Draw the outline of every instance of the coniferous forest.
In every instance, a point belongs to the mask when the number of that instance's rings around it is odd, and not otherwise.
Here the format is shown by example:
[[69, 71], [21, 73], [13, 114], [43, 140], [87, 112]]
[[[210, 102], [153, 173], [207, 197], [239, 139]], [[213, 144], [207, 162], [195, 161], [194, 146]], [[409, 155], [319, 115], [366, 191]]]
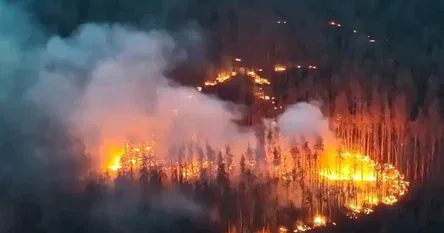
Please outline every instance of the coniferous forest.
[[[416, 1], [385, 0], [359, 1], [260, 1], [238, 0], [220, 1], [208, 0], [170, 1], [30, 0], [0, 0], [0, 232], [32, 233], [169, 232], [296, 232], [441, 232], [444, 226], [443, 170], [444, 158], [443, 25], [444, 4], [440, 0]], [[234, 121], [254, 132], [257, 146], [246, 143], [241, 151], [227, 146], [220, 148], [209, 143], [194, 144], [192, 140], [170, 150], [169, 159], [157, 160], [156, 152], [139, 152], [146, 144], [135, 142], [118, 162], [118, 169], [94, 170], [94, 154], [89, 151], [83, 138], [73, 133], [66, 120], [94, 83], [95, 68], [105, 64], [119, 64], [120, 54], [129, 51], [120, 42], [131, 35], [126, 30], [138, 35], [130, 44], [138, 45], [147, 31], [158, 30], [152, 38], [162, 39], [163, 34], [169, 34], [176, 47], [171, 52], [157, 51], [158, 45], [134, 47], [131, 51], [149, 62], [147, 76], [156, 76], [158, 71], [180, 87], [199, 88], [200, 94], [219, 100], [223, 99], [245, 107], [244, 115]], [[312, 103], [319, 108], [338, 144], [333, 152], [326, 151], [331, 146], [322, 134], [311, 140], [301, 135], [292, 143], [286, 145], [283, 130], [274, 124], [298, 102]], [[47, 77], [52, 78], [42, 91], [48, 99], [27, 95]], [[203, 84], [213, 80], [219, 70], [229, 70], [228, 77], [215, 86]], [[136, 84], [147, 88], [145, 98], [151, 98], [151, 87], [163, 81]], [[125, 95], [116, 90], [105, 95], [102, 101]], [[114, 25], [124, 28], [115, 34], [105, 34]], [[84, 30], [81, 25], [100, 25], [100, 30]], [[58, 106], [54, 113], [36, 102]], [[107, 105], [120, 115], [118, 103]], [[256, 75], [264, 77], [270, 84], [257, 81]], [[105, 75], [112, 77], [121, 71], [113, 70]], [[118, 79], [111, 79], [99, 85], [106, 86]], [[337, 172], [346, 170], [350, 173], [343, 177]], [[240, 63], [244, 67], [242, 72], [234, 66]], [[57, 81], [63, 78], [69, 79], [69, 84]], [[144, 54], [138, 50], [149, 50], [148, 57]], [[164, 65], [159, 60], [166, 60], [172, 64]]]

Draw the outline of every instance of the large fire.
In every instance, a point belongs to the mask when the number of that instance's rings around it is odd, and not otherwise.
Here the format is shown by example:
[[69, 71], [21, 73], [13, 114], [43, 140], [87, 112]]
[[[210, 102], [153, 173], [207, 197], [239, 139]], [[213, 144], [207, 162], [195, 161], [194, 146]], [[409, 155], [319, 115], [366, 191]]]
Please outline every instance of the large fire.
[[[332, 208], [343, 208], [343, 213], [353, 219], [365, 214], [373, 213], [375, 207], [379, 205], [391, 205], [395, 203], [407, 192], [408, 184], [403, 175], [392, 165], [377, 163], [367, 156], [357, 153], [334, 151], [324, 151], [322, 144], [315, 144], [310, 151], [306, 142], [299, 147], [288, 148], [287, 152], [268, 149], [265, 158], [261, 161], [250, 154], [244, 157], [244, 168], [237, 167], [235, 162], [229, 155], [228, 151], [221, 152], [224, 156], [223, 160], [230, 177], [239, 177], [242, 169], [269, 174], [270, 179], [277, 179], [288, 185], [293, 183], [293, 192], [301, 192], [301, 203], [307, 198], [315, 199], [306, 207], [312, 216], [311, 221], [299, 222], [293, 232], [300, 232], [323, 226], [329, 223], [334, 223], [328, 219], [336, 217], [328, 214]], [[107, 168], [117, 174], [132, 171], [138, 171], [142, 167], [161, 170], [169, 177], [179, 177], [185, 181], [196, 181], [201, 179], [203, 173], [215, 177], [219, 168], [216, 159], [212, 161], [206, 158], [196, 158], [191, 155], [168, 160], [162, 159], [156, 155], [154, 142], [150, 143], [125, 144], [123, 154], [113, 158]]]
[[[232, 181], [238, 182], [246, 171], [259, 178], [265, 184], [272, 181], [277, 182], [276, 191], [282, 203], [291, 203], [303, 210], [304, 215], [294, 221], [292, 232], [303, 232], [331, 224], [335, 225], [334, 220], [339, 212], [353, 219], [373, 212], [378, 205], [393, 205], [406, 193], [409, 184], [401, 173], [391, 164], [378, 162], [368, 156], [343, 145], [325, 145], [322, 137], [310, 142], [303, 139], [290, 146], [284, 144], [275, 121], [266, 127], [266, 134], [256, 150], [263, 151], [262, 155], [255, 154], [253, 148], [245, 148], [246, 153], [236, 154], [231, 153], [229, 146], [222, 150], [212, 152], [213, 156], [204, 156], [204, 146], [200, 144], [192, 137], [175, 158], [158, 154], [156, 148], [156, 141], [127, 143], [120, 148], [112, 150], [107, 168], [113, 174], [119, 176], [143, 170], [160, 171], [170, 180], [178, 179], [182, 182], [196, 183], [204, 179], [216, 179], [221, 169], [225, 171]], [[226, 71], [220, 72], [215, 80], [205, 82], [203, 86], [214, 86], [225, 82], [235, 77], [240, 73], [245, 75], [258, 85], [255, 95], [258, 99], [276, 104], [276, 99], [265, 91], [263, 85], [272, 84], [269, 80], [258, 75], [256, 70], [241, 67], [237, 70]], [[284, 72], [286, 67], [277, 65], [275, 72]], [[290, 231], [287, 227], [281, 226], [278, 231], [283, 232]], [[314, 65], [307, 69], [317, 69]], [[202, 91], [202, 87], [196, 87], [198, 91]]]

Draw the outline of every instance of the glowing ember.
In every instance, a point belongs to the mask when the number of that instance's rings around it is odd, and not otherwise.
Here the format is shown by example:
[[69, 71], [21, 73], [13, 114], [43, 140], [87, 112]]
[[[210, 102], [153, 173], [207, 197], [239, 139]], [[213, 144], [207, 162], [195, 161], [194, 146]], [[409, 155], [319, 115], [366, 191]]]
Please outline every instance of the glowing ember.
[[332, 26], [341, 27], [342, 25], [338, 23], [334, 22], [336, 21], [331, 21], [328, 23]]
[[313, 229], [313, 228], [306, 225], [301, 222], [297, 222], [299, 223], [296, 223], [296, 227], [294, 228], [297, 228], [292, 231], [296, 233], [299, 232], [305, 232]]
[[268, 79], [261, 77], [254, 72], [253, 70], [249, 70], [248, 72], [247, 70], [247, 76], [251, 78], [252, 78], [252, 79], [256, 84], [263, 85], [270, 85], [271, 83]]
[[[222, 72], [220, 73], [219, 73], [216, 79], [216, 80], [218, 83], [222, 83], [226, 81], [231, 78], [230, 74], [229, 74], [226, 72]], [[235, 73], [234, 74], [235, 76]]]
[[286, 67], [282, 65], [276, 65], [274, 68], [275, 72], [282, 72], [286, 71]]
[[318, 227], [325, 226], [327, 222], [326, 217], [321, 215], [315, 215], [315, 216], [313, 220], [314, 227]]
[[206, 86], [214, 86], [218, 84], [216, 81], [207, 81], [203, 84]]
[[[219, 73], [218, 74], [215, 80], [211, 81], [207, 81], [203, 84], [206, 86], [215, 86], [217, 85], [225, 82], [236, 76], [237, 76], [238, 72], [236, 71], [231, 71], [229, 72], [223, 71]], [[253, 70], [249, 70], [243, 67], [238, 68], [240, 71], [247, 70], [245, 73], [253, 82], [259, 85], [270, 85], [271, 83], [269, 80], [259, 75]]]

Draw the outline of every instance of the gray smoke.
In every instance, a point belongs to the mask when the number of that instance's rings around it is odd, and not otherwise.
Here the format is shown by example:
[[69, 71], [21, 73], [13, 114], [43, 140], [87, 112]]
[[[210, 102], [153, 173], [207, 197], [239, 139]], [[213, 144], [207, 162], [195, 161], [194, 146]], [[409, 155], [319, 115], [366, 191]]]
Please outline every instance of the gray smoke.
[[[1, 106], [0, 129], [1, 162], [0, 167], [0, 184], [9, 196], [2, 200], [0, 216], [8, 216], [15, 207], [6, 204], [18, 200], [32, 200], [47, 209], [42, 218], [49, 224], [52, 217], [59, 217], [51, 208], [60, 208], [56, 203], [62, 206], [72, 204], [68, 200], [56, 202], [59, 192], [75, 192], [88, 165], [98, 170], [107, 165], [116, 151], [123, 147], [128, 138], [137, 138], [141, 140], [150, 140], [154, 138], [158, 145], [158, 154], [166, 156], [172, 148], [192, 140], [201, 147], [208, 143], [217, 151], [229, 144], [234, 155], [240, 155], [249, 143], [254, 148], [255, 140], [253, 132], [241, 132], [232, 120], [242, 115], [242, 108], [202, 94], [193, 88], [182, 87], [168, 79], [168, 71], [190, 57], [178, 42], [178, 38], [187, 38], [186, 46], [194, 46], [200, 42], [199, 32], [193, 29], [183, 30], [177, 37], [161, 30], [141, 31], [126, 25], [84, 24], [70, 37], [65, 38], [55, 35], [47, 35], [20, 9], [0, 2], [0, 101]], [[306, 104], [297, 105], [281, 117], [280, 126], [284, 133], [291, 135], [296, 131], [324, 131], [325, 121], [316, 108]], [[171, 196], [163, 196], [160, 202], [167, 209], [178, 212], [194, 213], [200, 209], [191, 202], [183, 200], [186, 205], [182, 206]], [[128, 213], [120, 213], [113, 201], [106, 202], [98, 208], [121, 220], [132, 217], [137, 212], [134, 203], [125, 204]], [[16, 220], [6, 218], [0, 225], [0, 233]], [[86, 152], [90, 153], [92, 159], [87, 159]]]
[[[205, 96], [193, 88], [181, 87], [167, 79], [168, 71], [187, 58], [187, 54], [176, 42], [177, 38], [188, 37], [187, 44], [199, 42], [198, 32], [190, 29], [174, 38], [163, 30], [140, 31], [128, 26], [88, 24], [83, 25], [70, 37], [64, 38], [54, 35], [47, 35], [19, 8], [6, 4], [2, 0], [0, 7], [0, 104], [0, 188], [5, 191], [0, 199], [0, 232], [11, 232], [12, 227], [23, 226], [17, 221], [25, 221], [28, 208], [35, 208], [37, 221], [42, 221], [40, 227], [54, 231], [64, 229], [62, 225], [52, 226], [53, 219], [58, 222], [74, 202], [60, 193], [76, 193], [81, 187], [80, 182], [91, 161], [96, 169], [103, 166], [109, 158], [108, 147], [123, 147], [126, 140], [130, 137], [149, 139], [154, 135], [164, 151], [172, 145], [192, 136], [202, 143], [207, 142], [221, 148], [231, 141], [241, 142], [245, 137], [231, 120], [237, 117], [240, 112], [227, 111], [226, 104], [214, 98]], [[167, 195], [161, 203], [167, 210], [175, 212], [194, 213], [199, 210], [189, 201], [183, 206], [171, 201]], [[128, 204], [129, 212], [120, 218], [132, 217], [138, 211]], [[112, 210], [115, 203], [111, 201], [104, 204], [106, 210]], [[92, 158], [88, 160], [86, 152], [92, 152]], [[72, 210], [76, 213], [83, 211], [80, 207]], [[26, 210], [18, 210], [19, 206], [26, 206]], [[108, 211], [110, 217], [113, 211]]]
[[100, 165], [109, 158], [109, 150], [113, 147], [122, 147], [129, 137], [147, 140], [154, 138], [159, 147], [158, 154], [162, 155], [173, 145], [193, 137], [221, 148], [232, 142], [241, 143], [247, 142], [232, 121], [239, 114], [228, 111], [226, 107], [228, 104], [202, 94], [193, 88], [180, 87], [167, 79], [166, 72], [171, 66], [187, 58], [185, 52], [175, 46], [175, 40], [164, 31], [141, 32], [127, 27], [89, 24], [81, 27], [76, 35], [64, 40], [58, 37], [50, 38], [46, 46], [43, 61], [46, 67], [39, 71], [39, 80], [27, 93], [27, 98], [50, 114], [66, 124], [68, 128], [83, 139], [87, 147], [97, 156], [96, 165]]
[[327, 144], [334, 143], [335, 139], [333, 132], [331, 132], [328, 119], [324, 116], [320, 108], [320, 103], [312, 101], [308, 103], [306, 102], [300, 102], [288, 107], [284, 113], [279, 117], [278, 121], [278, 125], [284, 137], [291, 140], [295, 139], [298, 140], [300, 136], [306, 137], [307, 141], [308, 140], [314, 143], [317, 138], [321, 137], [328, 142]]

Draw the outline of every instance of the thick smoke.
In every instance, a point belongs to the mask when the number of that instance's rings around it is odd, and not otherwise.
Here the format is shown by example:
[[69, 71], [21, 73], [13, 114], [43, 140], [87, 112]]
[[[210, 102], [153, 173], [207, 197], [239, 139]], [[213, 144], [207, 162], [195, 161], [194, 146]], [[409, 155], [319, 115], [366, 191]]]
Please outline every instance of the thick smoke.
[[324, 140], [324, 144], [331, 146], [334, 146], [336, 143], [335, 137], [333, 133], [330, 129], [329, 122], [322, 112], [320, 108], [320, 103], [313, 101], [309, 103], [305, 102], [297, 103], [287, 108], [287, 110], [279, 117], [278, 121], [278, 125], [283, 136], [291, 141], [298, 140], [303, 137], [311, 143], [315, 143], [318, 138], [320, 137]]
[[186, 58], [186, 54], [175, 46], [175, 40], [166, 33], [161, 31], [142, 32], [121, 26], [95, 25], [85, 25], [72, 37], [64, 40], [57, 37], [51, 38], [46, 45], [44, 60], [46, 67], [40, 71], [38, 83], [28, 92], [28, 98], [64, 122], [84, 139], [87, 147], [96, 155], [101, 157], [96, 165], [101, 165], [108, 160], [113, 148], [122, 148], [129, 138], [144, 140], [154, 139], [158, 146], [158, 155], [164, 155], [173, 145], [185, 143], [191, 139], [198, 140], [201, 144], [206, 143], [221, 149], [227, 144], [238, 144], [254, 143], [253, 137], [240, 133], [233, 121], [239, 114], [226, 110], [228, 104], [202, 94], [193, 88], [180, 87], [167, 79], [166, 72], [177, 62]]
[[[0, 84], [1, 117], [0, 126], [1, 159], [0, 172], [0, 186], [3, 191], [0, 200], [0, 232], [34, 232], [36, 226], [49, 232], [59, 232], [70, 227], [62, 224], [64, 217], [84, 228], [89, 224], [103, 224], [103, 217], [112, 218], [117, 211], [115, 200], [99, 200], [92, 207], [71, 196], [79, 187], [79, 179], [84, 172], [85, 164], [91, 162], [86, 157], [86, 150], [93, 154], [92, 161], [98, 168], [108, 159], [107, 146], [122, 147], [128, 138], [151, 139], [153, 134], [163, 151], [188, 137], [222, 148], [225, 144], [245, 138], [232, 121], [240, 112], [228, 111], [226, 104], [201, 94], [193, 88], [183, 88], [168, 80], [165, 74], [178, 63], [186, 59], [186, 54], [176, 44], [176, 40], [163, 31], [142, 32], [126, 26], [89, 24], [82, 26], [72, 37], [45, 36], [27, 15], [17, 8], [0, 3]], [[183, 214], [194, 214], [201, 211], [192, 202], [182, 200], [180, 206], [171, 193], [161, 198], [159, 209], [168, 212], [163, 215], [150, 211], [151, 217], [175, 219], [172, 215]], [[129, 204], [124, 206], [129, 211], [117, 216], [118, 220], [129, 219], [141, 221], [148, 216], [138, 217], [138, 209]], [[99, 220], [87, 220], [89, 208], [96, 209], [105, 209]], [[152, 224], [146, 228], [154, 230], [157, 225]], [[119, 228], [128, 228], [128, 224], [122, 223]], [[72, 216], [67, 215], [67, 210]]]
[[[229, 144], [233, 154], [240, 155], [248, 144], [255, 148], [255, 139], [252, 131], [242, 132], [233, 121], [242, 114], [242, 108], [202, 94], [193, 88], [182, 87], [168, 79], [168, 72], [176, 65], [188, 58], [187, 54], [178, 44], [176, 38], [163, 31], [155, 30], [147, 32], [137, 30], [128, 26], [87, 24], [81, 26], [71, 37], [46, 36], [21, 10], [1, 3], [0, 9], [0, 98], [2, 106], [0, 139], [2, 144], [1, 184], [9, 194], [2, 206], [0, 216], [10, 216], [11, 210], [17, 207], [4, 204], [25, 201], [24, 206], [39, 205], [43, 212], [42, 221], [51, 224], [51, 220], [74, 205], [67, 196], [65, 201], [58, 193], [62, 191], [74, 191], [87, 163], [98, 169], [104, 167], [128, 140], [156, 140], [158, 156], [174, 156], [178, 153], [171, 149], [190, 142], [204, 148], [207, 144], [219, 151]], [[278, 121], [283, 133], [291, 137], [309, 133], [325, 133], [328, 125], [317, 107], [309, 104], [299, 104], [289, 109]], [[129, 212], [121, 213], [113, 201], [101, 200], [93, 210], [104, 208], [104, 215], [115, 216], [119, 219], [132, 218], [137, 212], [135, 203], [125, 205]], [[160, 202], [162, 207], [178, 213], [178, 204], [169, 200], [178, 198], [164, 195]], [[0, 223], [0, 232], [10, 228], [10, 223], [24, 217], [15, 216]], [[190, 203], [182, 211], [194, 213], [200, 209]], [[185, 35], [195, 35], [195, 31], [186, 31]], [[86, 152], [92, 155], [91, 160], [86, 159]], [[128, 225], [122, 223], [123, 228]]]
[[[44, 52], [41, 48], [41, 43], [45, 41], [45, 36], [26, 14], [16, 8], [0, 2], [0, 104], [2, 111], [0, 111], [0, 120], [1, 169], [0, 170], [2, 182], [15, 188], [32, 186], [38, 183], [37, 188], [45, 189], [45, 184], [53, 182], [54, 177], [50, 174], [59, 168], [66, 171], [60, 177], [74, 180], [77, 166], [81, 161], [70, 155], [81, 150], [78, 143], [71, 143], [71, 137], [58, 126], [59, 122], [52, 121], [51, 116], [47, 115], [24, 97], [26, 92], [37, 82]], [[49, 168], [56, 163], [60, 166]]]
[[[93, 156], [94, 167], [100, 167], [107, 163], [115, 153], [120, 152], [125, 142], [129, 139], [150, 140], [154, 139], [159, 146], [157, 150], [159, 155], [166, 155], [171, 148], [192, 141], [202, 146], [208, 144], [220, 150], [229, 144], [238, 153], [248, 142], [254, 146], [255, 140], [252, 133], [241, 133], [232, 120], [241, 115], [238, 106], [228, 111], [228, 103], [203, 95], [193, 88], [181, 87], [169, 81], [166, 74], [179, 63], [187, 59], [187, 54], [177, 44], [175, 39], [163, 31], [142, 32], [128, 26], [87, 24], [80, 27], [74, 35], [68, 38], [50, 37], [42, 46], [34, 46], [32, 53], [28, 52], [24, 54], [23, 49], [7, 45], [8, 50], [12, 51], [7, 57], [9, 64], [4, 72], [15, 68], [20, 60], [20, 69], [28, 72], [30, 66], [34, 69], [31, 75], [15, 75], [19, 77], [33, 77], [24, 81], [34, 84], [25, 94], [26, 99], [37, 104], [39, 108], [65, 126], [69, 133], [79, 136]], [[311, 105], [303, 104], [291, 108], [279, 119], [282, 132], [289, 134], [308, 134], [306, 131], [326, 133], [325, 127], [326, 122], [317, 108]], [[11, 29], [14, 38], [6, 40], [10, 43], [24, 43], [23, 38], [32, 36], [14, 31], [8, 23], [6, 29]], [[26, 32], [37, 31], [30, 21], [21, 20], [26, 27], [21, 31]], [[195, 31], [186, 31], [183, 35], [196, 35]], [[4, 87], [14, 85], [7, 82]], [[4, 93], [12, 92], [11, 88]], [[10, 78], [8, 82], [17, 80]]]

